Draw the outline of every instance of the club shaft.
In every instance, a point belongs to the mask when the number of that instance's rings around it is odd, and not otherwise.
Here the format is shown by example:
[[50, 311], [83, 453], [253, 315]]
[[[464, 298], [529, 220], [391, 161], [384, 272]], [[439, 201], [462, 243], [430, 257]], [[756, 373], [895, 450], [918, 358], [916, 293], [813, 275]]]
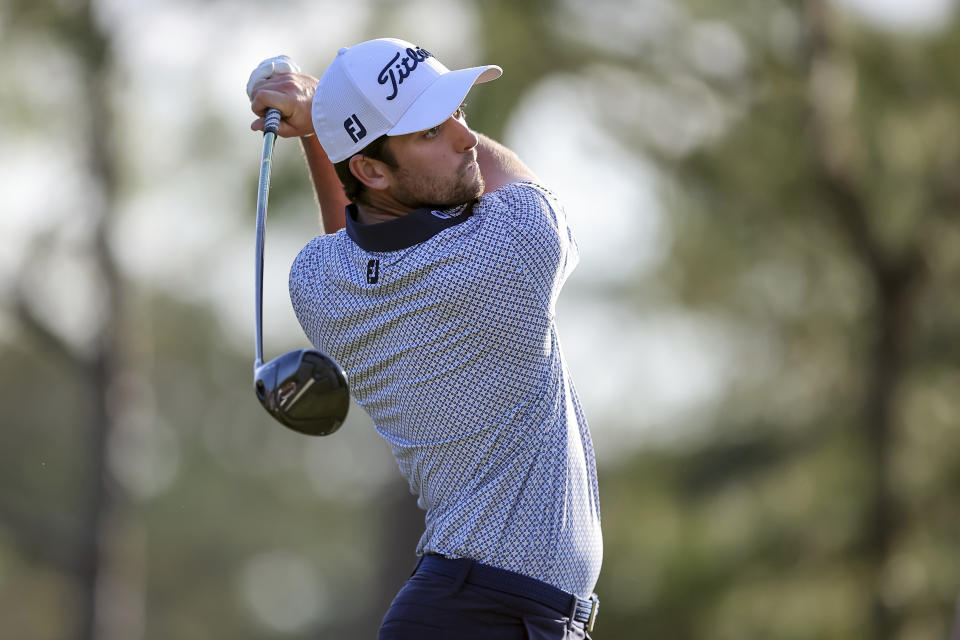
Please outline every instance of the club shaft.
[[263, 294], [264, 241], [273, 151], [281, 115], [277, 109], [269, 109], [266, 114], [261, 162], [260, 168], [257, 203], [255, 252], [255, 357], [254, 370], [263, 364], [262, 329]]

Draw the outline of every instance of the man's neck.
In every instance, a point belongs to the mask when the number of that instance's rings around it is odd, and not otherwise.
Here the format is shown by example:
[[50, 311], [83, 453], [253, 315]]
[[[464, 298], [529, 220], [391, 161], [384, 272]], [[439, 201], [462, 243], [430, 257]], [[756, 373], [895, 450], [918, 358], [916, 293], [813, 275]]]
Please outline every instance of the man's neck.
[[356, 202], [358, 213], [358, 221], [364, 224], [373, 224], [393, 220], [405, 216], [417, 208], [411, 204], [400, 201], [388, 190], [367, 189], [362, 202]]
[[[377, 194], [371, 194], [368, 200], [361, 202], [354, 202], [357, 212], [357, 220], [362, 224], [374, 224], [397, 219], [405, 216], [419, 208], [414, 206], [402, 203], [391, 197], [382, 197]], [[458, 205], [421, 204], [420, 207], [436, 210], [445, 210], [453, 208]], [[480, 199], [477, 198], [469, 203], [462, 203], [471, 205]]]
[[414, 210], [412, 209], [398, 205], [390, 206], [374, 205], [357, 202], [357, 220], [363, 224], [374, 224], [396, 219], [404, 216]]

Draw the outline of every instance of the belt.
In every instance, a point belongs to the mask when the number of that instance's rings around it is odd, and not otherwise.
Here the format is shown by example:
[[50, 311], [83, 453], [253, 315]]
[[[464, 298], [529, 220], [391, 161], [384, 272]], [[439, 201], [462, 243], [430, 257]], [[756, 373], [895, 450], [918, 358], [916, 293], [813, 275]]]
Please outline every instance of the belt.
[[466, 573], [463, 582], [473, 585], [498, 590], [534, 600], [553, 609], [570, 615], [574, 621], [583, 623], [588, 632], [592, 632], [599, 608], [599, 601], [595, 592], [587, 600], [536, 579], [517, 573], [483, 564], [471, 559], [452, 559], [434, 554], [426, 554], [420, 559], [417, 570], [421, 569], [456, 579]]

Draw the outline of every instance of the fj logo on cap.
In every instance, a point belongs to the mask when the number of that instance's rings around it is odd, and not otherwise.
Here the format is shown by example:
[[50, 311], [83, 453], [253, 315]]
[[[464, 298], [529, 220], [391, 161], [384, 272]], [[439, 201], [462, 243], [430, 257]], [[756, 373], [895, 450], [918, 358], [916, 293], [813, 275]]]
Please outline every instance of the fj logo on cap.
[[360, 121], [356, 114], [352, 114], [351, 117], [344, 121], [344, 128], [354, 142], [355, 143], [364, 138], [367, 134], [367, 130]]
[[391, 83], [392, 93], [385, 98], [392, 101], [398, 94], [399, 86], [417, 67], [420, 63], [433, 55], [429, 52], [417, 46], [416, 49], [410, 48], [405, 49], [406, 56], [402, 58], [399, 52], [383, 67], [377, 78], [379, 83], [383, 85]]

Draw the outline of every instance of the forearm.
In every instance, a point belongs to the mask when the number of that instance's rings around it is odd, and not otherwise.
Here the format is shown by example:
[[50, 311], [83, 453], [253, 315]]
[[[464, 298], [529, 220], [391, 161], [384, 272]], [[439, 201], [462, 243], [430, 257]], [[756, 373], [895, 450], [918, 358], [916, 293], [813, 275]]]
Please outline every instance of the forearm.
[[285, 72], [271, 73], [259, 77], [256, 70], [251, 78], [252, 86], [248, 86], [252, 111], [259, 116], [250, 126], [255, 130], [262, 130], [264, 126], [264, 116], [268, 108], [276, 108], [284, 115], [279, 125], [278, 136], [285, 138], [299, 137], [320, 209], [320, 215], [325, 234], [332, 234], [345, 227], [344, 209], [348, 202], [333, 166], [314, 133], [311, 110], [317, 79], [309, 75], [290, 70], [291, 64], [287, 60]]
[[325, 153], [316, 136], [300, 137], [305, 157], [320, 209], [321, 222], [325, 233], [330, 235], [345, 227], [345, 207], [349, 202], [332, 164]]
[[478, 139], [477, 152], [477, 160], [485, 185], [485, 192], [491, 192], [505, 185], [522, 180], [536, 180], [536, 176], [520, 159], [513, 151], [496, 141], [483, 134], [477, 132]]

